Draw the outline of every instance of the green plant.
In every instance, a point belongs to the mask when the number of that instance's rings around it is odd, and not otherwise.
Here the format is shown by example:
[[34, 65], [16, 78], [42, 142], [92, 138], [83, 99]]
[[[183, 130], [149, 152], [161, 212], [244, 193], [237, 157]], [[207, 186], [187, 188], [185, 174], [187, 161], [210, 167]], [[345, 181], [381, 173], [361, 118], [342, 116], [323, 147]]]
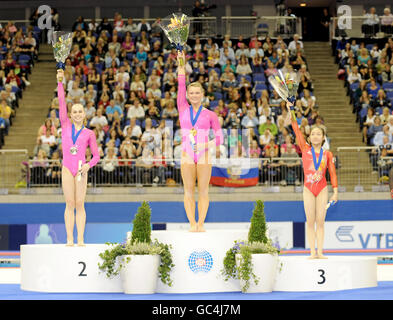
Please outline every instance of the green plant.
[[253, 214], [251, 219], [251, 223], [248, 235], [248, 240], [250, 243], [255, 242], [261, 242], [265, 243], [269, 240], [268, 239], [266, 235], [266, 231], [267, 231], [265, 215], [264, 210], [264, 202], [261, 200], [257, 200], [255, 205], [254, 207]]
[[[221, 273], [224, 277], [224, 280], [235, 279], [243, 280], [244, 284], [242, 288], [242, 292], [246, 292], [250, 285], [250, 280], [253, 279], [256, 285], [260, 281], [253, 272], [252, 258], [252, 254], [277, 254], [281, 251], [271, 243], [273, 242], [266, 236], [266, 230], [267, 232], [264, 210], [264, 205], [261, 200], [257, 200], [253, 211], [253, 215], [251, 219], [251, 223], [248, 235], [248, 241], [243, 241], [239, 240], [235, 242], [234, 246], [227, 251], [223, 261], [224, 267]], [[239, 259], [239, 264], [236, 263], [236, 259]]]
[[126, 255], [160, 255], [160, 264], [158, 270], [161, 281], [168, 286], [172, 286], [172, 281], [170, 277], [170, 272], [174, 266], [172, 256], [170, 250], [172, 247], [169, 245], [161, 243], [156, 240], [152, 243], [151, 238], [151, 226], [150, 221], [151, 211], [148, 203], [144, 201], [135, 216], [133, 223], [132, 237], [124, 243], [107, 243], [107, 245], [111, 247], [99, 254], [100, 257], [103, 261], [97, 265], [101, 271], [106, 272], [106, 276], [109, 278], [116, 276], [124, 266], [124, 264], [130, 262], [130, 257], [124, 260], [117, 258]]
[[138, 209], [133, 221], [133, 227], [131, 239], [131, 243], [140, 242], [151, 243], [151, 210], [148, 203], [144, 200], [141, 205]]

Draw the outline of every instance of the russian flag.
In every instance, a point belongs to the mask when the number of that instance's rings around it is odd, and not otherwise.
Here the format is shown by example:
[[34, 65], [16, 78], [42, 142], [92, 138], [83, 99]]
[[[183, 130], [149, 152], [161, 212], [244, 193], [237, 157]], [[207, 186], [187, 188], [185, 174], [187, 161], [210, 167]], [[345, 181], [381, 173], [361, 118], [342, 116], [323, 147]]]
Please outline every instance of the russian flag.
[[229, 158], [231, 159], [217, 159], [215, 164], [213, 162], [210, 184], [218, 186], [229, 187], [244, 187], [253, 186], [257, 185], [259, 176], [259, 163], [258, 159], [245, 158], [237, 159]]

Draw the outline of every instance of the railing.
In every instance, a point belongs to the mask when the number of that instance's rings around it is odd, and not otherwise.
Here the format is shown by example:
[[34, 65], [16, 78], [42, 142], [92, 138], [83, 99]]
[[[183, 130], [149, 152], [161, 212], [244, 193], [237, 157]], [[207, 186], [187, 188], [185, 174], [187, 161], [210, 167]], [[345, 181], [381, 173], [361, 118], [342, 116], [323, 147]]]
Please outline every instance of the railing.
[[239, 38], [239, 36], [249, 37], [250, 36], [268, 36], [271, 38], [277, 38], [279, 35], [283, 38], [292, 38], [294, 34], [302, 34], [301, 20], [295, 17], [277, 16], [262, 16], [258, 17], [252, 16], [253, 17], [245, 16], [225, 16], [221, 18], [222, 30], [223, 34], [229, 34], [233, 38]]
[[382, 160], [392, 160], [388, 157], [381, 157], [378, 147], [339, 147], [337, 150], [337, 154], [339, 161], [338, 181], [339, 185], [345, 187], [350, 191], [361, 192], [366, 190], [364, 189], [378, 190], [374, 187], [380, 187], [388, 183], [388, 179], [383, 177], [387, 167], [382, 166]]
[[[268, 36], [271, 38], [276, 38], [280, 36], [283, 38], [292, 38], [295, 33], [302, 35], [302, 24], [299, 18], [283, 16], [223, 16], [220, 24], [217, 17], [189, 17], [190, 23], [189, 38], [194, 39], [197, 35], [201, 38], [205, 38], [221, 36], [229, 34], [232, 39], [237, 38], [241, 35], [246, 38], [253, 36]], [[156, 18], [134, 18], [133, 20], [136, 24], [143, 20], [151, 24], [155, 22]], [[16, 26], [20, 27], [29, 25], [30, 20], [13, 20]], [[89, 22], [93, 19], [87, 18], [84, 22]], [[0, 23], [5, 24], [9, 21], [2, 20]], [[94, 19], [98, 23], [103, 19]], [[113, 22], [115, 19], [108, 19], [109, 22]], [[128, 19], [121, 19], [126, 22]]]
[[[116, 159], [106, 162], [102, 160], [88, 172], [88, 185], [92, 187], [125, 186], [135, 187], [156, 186], [182, 186], [182, 180], [180, 170], [180, 159], [166, 159], [166, 166], [155, 166], [153, 163], [158, 160], [153, 159], [146, 159], [144, 162], [133, 159]], [[263, 186], [300, 186], [303, 182], [303, 175], [301, 158], [261, 158], [213, 159], [212, 164], [230, 168], [239, 167], [240, 162], [243, 170], [248, 166], [253, 167], [258, 167], [258, 185]], [[61, 160], [29, 160], [30, 175], [30, 179], [27, 184], [30, 188], [47, 186], [61, 187]]]
[[335, 17], [331, 18], [330, 29], [330, 35], [331, 39], [340, 39], [341, 37], [356, 38], [382, 38], [392, 36], [393, 32], [393, 26], [391, 25], [391, 21], [389, 25], [384, 24], [384, 16], [379, 16], [379, 22], [375, 24], [369, 24], [368, 18], [364, 16], [354, 16], [345, 18], [341, 16], [342, 17]]
[[10, 188], [14, 188], [15, 184], [20, 181], [26, 181], [26, 176], [28, 173], [27, 167], [28, 155], [28, 151], [25, 149], [17, 150], [13, 150], [0, 150], [0, 189], [2, 194], [5, 190]]

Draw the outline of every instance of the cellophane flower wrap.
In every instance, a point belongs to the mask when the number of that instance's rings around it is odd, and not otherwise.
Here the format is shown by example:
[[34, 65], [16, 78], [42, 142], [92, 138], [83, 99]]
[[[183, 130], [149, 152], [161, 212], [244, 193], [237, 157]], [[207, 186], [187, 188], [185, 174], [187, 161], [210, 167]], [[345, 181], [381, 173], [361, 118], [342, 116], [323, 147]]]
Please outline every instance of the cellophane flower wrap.
[[58, 68], [63, 68], [64, 70], [64, 63], [70, 52], [72, 45], [72, 34], [71, 32], [59, 31], [54, 31], [53, 34], [52, 43], [54, 55], [55, 60], [58, 62], [57, 67]]

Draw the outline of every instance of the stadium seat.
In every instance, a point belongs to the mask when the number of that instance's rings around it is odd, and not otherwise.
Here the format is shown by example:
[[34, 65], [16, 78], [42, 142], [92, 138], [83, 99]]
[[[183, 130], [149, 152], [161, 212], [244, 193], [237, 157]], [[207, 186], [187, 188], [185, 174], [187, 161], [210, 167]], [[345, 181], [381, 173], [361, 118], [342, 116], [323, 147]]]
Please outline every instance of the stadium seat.
[[388, 91], [393, 91], [393, 83], [391, 82], [384, 82], [382, 85], [382, 87], [386, 93]]

